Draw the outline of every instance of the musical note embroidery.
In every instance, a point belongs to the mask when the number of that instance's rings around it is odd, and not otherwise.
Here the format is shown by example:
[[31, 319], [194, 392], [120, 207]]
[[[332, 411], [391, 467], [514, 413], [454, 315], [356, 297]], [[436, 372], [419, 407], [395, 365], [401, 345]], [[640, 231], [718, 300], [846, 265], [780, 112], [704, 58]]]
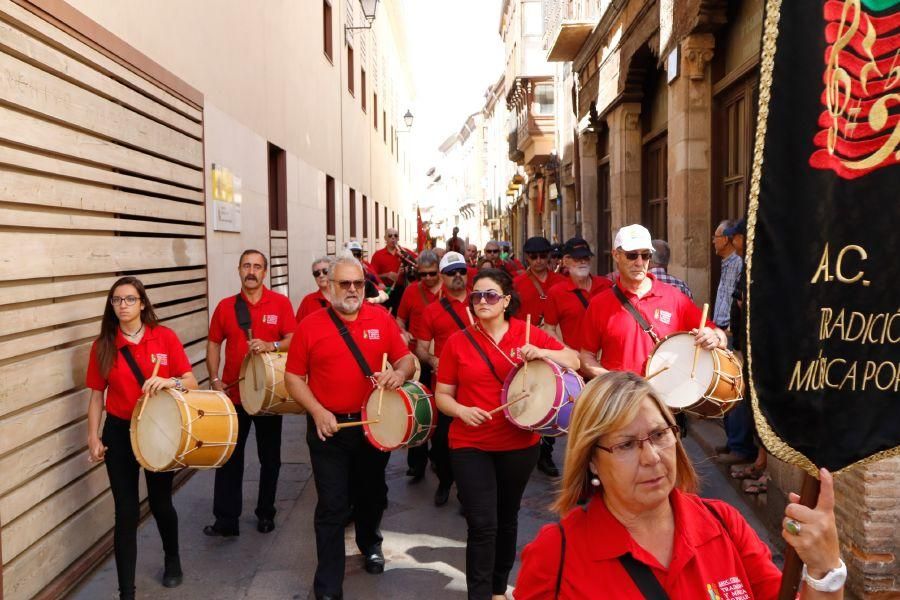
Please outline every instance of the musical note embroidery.
[[824, 3], [825, 37], [829, 44], [825, 56], [824, 90], [821, 99], [825, 108], [817, 122], [822, 129], [813, 137], [817, 149], [809, 159], [810, 166], [820, 169], [830, 169], [843, 179], [855, 179], [887, 166], [900, 164], [900, 0], [829, 0]]

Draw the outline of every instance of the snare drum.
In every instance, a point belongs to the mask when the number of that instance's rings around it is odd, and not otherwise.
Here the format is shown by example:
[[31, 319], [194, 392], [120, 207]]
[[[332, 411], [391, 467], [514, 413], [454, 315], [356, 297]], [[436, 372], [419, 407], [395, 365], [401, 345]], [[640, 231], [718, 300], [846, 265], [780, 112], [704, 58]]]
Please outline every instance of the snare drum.
[[583, 379], [574, 371], [560, 366], [548, 359], [539, 359], [528, 362], [527, 385], [523, 365], [518, 366], [510, 372], [506, 379], [501, 397], [501, 405], [515, 399], [524, 390], [531, 394], [528, 398], [504, 407], [504, 414], [511, 423], [519, 428], [536, 432], [542, 435], [556, 437], [567, 433], [572, 410], [576, 399], [584, 387]]
[[239, 387], [242, 405], [249, 415], [304, 414], [306, 410], [288, 395], [284, 381], [284, 377], [287, 354], [278, 352], [248, 353], [245, 357], [241, 366]]
[[364, 422], [378, 419], [379, 423], [367, 423], [363, 425], [366, 438], [376, 448], [383, 451], [390, 451], [403, 447], [410, 448], [424, 444], [433, 434], [437, 424], [437, 411], [432, 394], [426, 387], [417, 381], [407, 381], [395, 390], [384, 390], [383, 395], [381, 415], [378, 415], [379, 389], [373, 390], [363, 406], [361, 415]]
[[238, 418], [233, 404], [224, 392], [208, 390], [193, 390], [182, 392], [169, 388], [161, 390], [147, 399], [141, 399], [136, 406], [131, 420], [130, 433], [133, 452], [137, 460], [146, 470], [156, 472], [176, 470], [185, 467], [202, 468], [216, 468], [225, 464], [231, 456], [238, 439]]
[[671, 409], [683, 411], [696, 416], [706, 418], [722, 417], [742, 399], [744, 386], [740, 362], [731, 351], [716, 348], [712, 352], [701, 348], [699, 354], [693, 379], [691, 373], [696, 348], [694, 335], [684, 332], [669, 335], [658, 343], [647, 362], [646, 373], [650, 384]]

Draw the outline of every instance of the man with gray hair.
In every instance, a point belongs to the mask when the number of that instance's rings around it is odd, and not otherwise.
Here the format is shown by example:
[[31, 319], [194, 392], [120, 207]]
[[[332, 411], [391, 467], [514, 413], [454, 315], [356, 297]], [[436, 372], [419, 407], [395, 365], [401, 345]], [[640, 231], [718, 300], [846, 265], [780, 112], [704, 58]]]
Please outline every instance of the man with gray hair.
[[650, 262], [649, 273], [653, 274], [657, 280], [673, 286], [677, 288], [689, 298], [693, 299], [693, 295], [686, 282], [675, 276], [668, 273], [667, 268], [671, 255], [669, 246], [667, 242], [661, 239], [652, 239], [653, 253]]
[[712, 242], [716, 253], [721, 259], [721, 265], [720, 278], [713, 308], [712, 319], [722, 330], [728, 330], [730, 322], [731, 299], [743, 268], [743, 260], [736, 251], [731, 238], [725, 234], [725, 230], [735, 227], [735, 222], [731, 220], [723, 220], [716, 229], [712, 237]]

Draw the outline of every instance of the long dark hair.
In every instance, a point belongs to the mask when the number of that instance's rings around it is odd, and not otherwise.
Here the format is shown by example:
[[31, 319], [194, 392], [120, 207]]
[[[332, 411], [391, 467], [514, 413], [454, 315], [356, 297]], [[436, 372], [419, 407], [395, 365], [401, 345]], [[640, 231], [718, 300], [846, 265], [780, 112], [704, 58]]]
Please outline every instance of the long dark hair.
[[[483, 279], [489, 279], [499, 284], [503, 295], [507, 295], [511, 297], [510, 303], [506, 308], [504, 312], [504, 319], [508, 320], [515, 315], [520, 307], [521, 303], [518, 293], [514, 290], [512, 278], [505, 270], [497, 268], [488, 268], [480, 271], [473, 277], [473, 285]], [[470, 295], [469, 304], [474, 315], [475, 310], [473, 302]]]
[[111, 303], [111, 298], [118, 287], [125, 285], [131, 285], [138, 291], [139, 301], [143, 303], [144, 307], [140, 314], [142, 325], [152, 327], [158, 325], [158, 320], [144, 286], [140, 280], [132, 276], [125, 276], [116, 281], [109, 290], [106, 300], [101, 325], [101, 331], [96, 344], [98, 362], [101, 373], [106, 378], [115, 361], [117, 350], [115, 342], [119, 325], [119, 320]]

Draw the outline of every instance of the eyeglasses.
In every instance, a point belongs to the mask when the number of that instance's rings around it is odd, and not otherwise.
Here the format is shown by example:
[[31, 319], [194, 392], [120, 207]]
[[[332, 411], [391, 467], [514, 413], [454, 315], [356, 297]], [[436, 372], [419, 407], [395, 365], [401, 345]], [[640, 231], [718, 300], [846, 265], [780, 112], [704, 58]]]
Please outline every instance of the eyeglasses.
[[138, 297], [131, 295], [123, 297], [114, 296], [110, 298], [110, 304], [115, 307], [122, 305], [129, 306], [133, 306], [139, 299]]
[[545, 252], [542, 252], [538, 253], [528, 253], [527, 255], [529, 259], [547, 259], [549, 255], [550, 254]]
[[635, 261], [639, 257], [643, 259], [646, 263], [650, 260], [652, 256], [652, 252], [622, 252], [628, 261]]
[[676, 442], [680, 429], [676, 424], [671, 426], [653, 431], [647, 436], [643, 438], [637, 438], [629, 440], [607, 447], [595, 443], [595, 447], [612, 454], [614, 459], [624, 461], [632, 460], [637, 458], [642, 450], [644, 442], [649, 442], [655, 450], [660, 451], [672, 447]]
[[389, 238], [399, 238], [399, 234], [386, 234], [386, 237]]
[[335, 282], [341, 289], [345, 291], [349, 291], [352, 287], [358, 290], [364, 290], [366, 281], [364, 280], [340, 280]]
[[471, 293], [470, 296], [473, 304], [479, 304], [483, 301], [490, 305], [495, 305], [505, 296], [494, 291], [476, 291]]
[[465, 276], [467, 273], [467, 269], [463, 268], [458, 268], [460, 269], [455, 269], [448, 271], [443, 272], [444, 275], [453, 276]]
[[427, 272], [423, 271], [419, 271], [418, 274], [419, 277], [435, 277], [439, 274], [438, 273], [437, 271], [429, 271]]
[[486, 254], [499, 254], [499, 249], [485, 249], [484, 252]]
[[328, 274], [328, 270], [326, 267], [325, 269], [315, 270], [311, 271], [315, 279], [321, 276], [326, 275]]
[[360, 251], [353, 251], [352, 254], [356, 259], [361, 259], [362, 255], [362, 252]]

